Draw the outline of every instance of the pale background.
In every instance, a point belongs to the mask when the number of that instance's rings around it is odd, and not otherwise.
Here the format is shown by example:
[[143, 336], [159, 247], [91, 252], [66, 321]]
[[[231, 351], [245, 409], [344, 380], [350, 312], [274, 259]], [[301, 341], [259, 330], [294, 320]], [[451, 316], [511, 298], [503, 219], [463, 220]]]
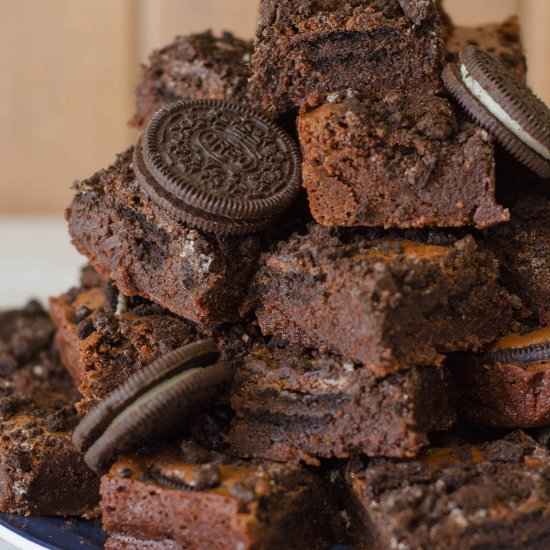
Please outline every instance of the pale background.
[[[245, 37], [251, 37], [254, 31], [257, 0], [0, 0], [0, 214], [35, 213], [61, 213], [70, 198], [70, 185], [73, 180], [89, 176], [135, 140], [135, 134], [125, 125], [132, 113], [132, 93], [136, 82], [138, 65], [152, 48], [162, 46], [175, 35], [209, 28], [231, 30]], [[457, 23], [474, 24], [501, 20], [514, 12], [521, 16], [528, 55], [531, 85], [550, 103], [550, 71], [547, 66], [550, 55], [550, 0], [447, 0], [447, 7]]]

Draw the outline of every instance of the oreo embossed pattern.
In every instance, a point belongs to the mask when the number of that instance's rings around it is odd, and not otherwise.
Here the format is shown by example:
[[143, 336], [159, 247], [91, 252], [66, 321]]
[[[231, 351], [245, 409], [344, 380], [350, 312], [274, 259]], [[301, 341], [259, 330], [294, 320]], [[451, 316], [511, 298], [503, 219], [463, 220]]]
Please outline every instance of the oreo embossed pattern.
[[299, 149], [292, 139], [262, 114], [240, 105], [218, 100], [179, 101], [158, 111], [150, 121], [134, 152], [134, 164], [138, 179], [150, 197], [184, 222], [204, 230], [219, 234], [243, 234], [258, 231], [270, 225], [296, 198], [301, 186], [300, 157]]

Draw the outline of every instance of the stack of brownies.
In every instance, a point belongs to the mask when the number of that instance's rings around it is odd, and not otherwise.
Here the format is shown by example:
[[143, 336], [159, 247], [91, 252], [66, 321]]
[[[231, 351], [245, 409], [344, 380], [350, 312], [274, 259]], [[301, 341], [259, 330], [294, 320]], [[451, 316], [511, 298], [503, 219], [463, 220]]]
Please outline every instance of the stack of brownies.
[[[260, 111], [295, 137], [301, 146], [303, 194], [269, 227], [242, 235], [222, 235], [185, 222], [148, 193], [136, 172], [134, 146], [119, 155], [114, 165], [77, 184], [67, 217], [74, 246], [89, 259], [79, 286], [50, 301], [50, 317], [34, 302], [21, 311], [0, 314], [0, 509], [25, 514], [101, 516], [110, 549], [326, 549], [339, 541], [356, 549], [541, 549], [550, 547], [550, 357], [550, 186], [494, 145], [491, 135], [471, 120], [445, 91], [441, 78], [444, 63], [458, 61], [458, 52], [471, 43], [495, 57], [523, 83], [527, 76], [517, 19], [473, 29], [456, 27], [434, 0], [262, 0], [255, 44], [211, 32], [183, 37], [152, 55], [137, 91], [137, 111], [131, 123], [144, 132], [156, 111], [178, 100], [224, 100]], [[74, 425], [131, 375], [174, 350], [203, 339], [216, 341], [222, 358], [235, 364], [234, 382], [217, 404], [184, 424], [167, 442], [151, 441], [118, 458], [100, 481], [70, 442]]]

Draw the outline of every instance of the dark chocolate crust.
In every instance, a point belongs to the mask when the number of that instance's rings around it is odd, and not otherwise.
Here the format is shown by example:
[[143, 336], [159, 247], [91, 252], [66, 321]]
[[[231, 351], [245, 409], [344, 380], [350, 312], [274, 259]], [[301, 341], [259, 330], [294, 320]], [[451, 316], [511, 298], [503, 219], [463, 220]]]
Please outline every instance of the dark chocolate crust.
[[441, 364], [445, 352], [469, 349], [477, 350], [506, 331], [512, 320], [517, 302], [498, 282], [498, 266], [493, 256], [479, 250], [473, 238], [468, 237], [449, 247], [435, 247], [412, 241], [371, 241], [360, 232], [341, 231], [312, 226], [308, 235], [296, 235], [278, 247], [276, 252], [267, 256], [254, 281], [250, 300], [264, 334], [274, 334], [293, 343], [343, 355], [345, 359], [362, 363], [380, 376], [413, 366]]
[[406, 457], [415, 456], [428, 442], [428, 432], [447, 429], [453, 424], [455, 417], [453, 398], [454, 393], [447, 368], [434, 367], [416, 368], [380, 379], [361, 366], [347, 363], [337, 356], [327, 354], [323, 355], [280, 342], [272, 342], [271, 346], [258, 348], [246, 358], [235, 377], [231, 400], [236, 413], [229, 439], [239, 456], [256, 457], [285, 462], [298, 459], [318, 465], [318, 458], [345, 458], [357, 452], [370, 456], [385, 456]]
[[508, 220], [509, 212], [495, 202], [495, 171], [492, 139], [483, 129], [460, 119], [447, 99], [435, 96], [394, 94], [377, 101], [352, 97], [342, 100], [329, 96], [329, 102], [320, 107], [304, 110], [299, 118], [298, 127], [304, 158], [303, 175], [312, 213], [317, 222], [327, 226], [374, 226], [407, 228], [464, 226], [489, 227]]
[[120, 293], [112, 283], [104, 287], [78, 288], [51, 300], [51, 315], [58, 328], [56, 342], [61, 352], [62, 361], [83, 396], [76, 406], [82, 414], [139, 369], [175, 349], [196, 341], [213, 338], [221, 349], [223, 360], [237, 360], [251, 349], [253, 343], [260, 338], [258, 328], [249, 323], [223, 326], [199, 326], [175, 315], [153, 303], [141, 298], [129, 298]]
[[226, 31], [219, 37], [208, 31], [203, 33], [177, 37], [172, 43], [150, 55], [148, 64], [143, 66], [141, 80], [136, 89], [136, 112], [130, 124], [144, 130], [148, 121], [157, 110], [172, 102], [182, 99], [222, 99], [256, 107], [257, 102], [248, 87], [248, 81], [251, 76], [249, 65], [252, 53], [252, 43], [238, 38]]
[[76, 194], [66, 214], [73, 243], [100, 273], [113, 279], [121, 291], [128, 296], [139, 295], [158, 303], [177, 314], [199, 323], [217, 323], [239, 320], [238, 311], [257, 263], [265, 235], [219, 238], [187, 226], [159, 207], [144, 193], [136, 179], [131, 164], [133, 151], [130, 147], [110, 168], [101, 171], [88, 180], [76, 184]]
[[[235, 461], [226, 455], [218, 453], [215, 457], [202, 459], [200, 464], [178, 456], [168, 451], [163, 451], [159, 455], [141, 458], [135, 457], [122, 457], [102, 479], [101, 488], [104, 529], [112, 536], [106, 544], [106, 549], [133, 548], [185, 548], [191, 550], [221, 550], [299, 549], [326, 550], [333, 541], [330, 531], [330, 510], [320, 477], [294, 464], [283, 465]], [[179, 481], [158, 483], [161, 479]]]
[[55, 328], [44, 311], [35, 303], [30, 303], [25, 310], [0, 313], [0, 362], [2, 366], [0, 400], [0, 511], [19, 514], [72, 516], [92, 513], [99, 500], [98, 486], [99, 480], [87, 466], [72, 444], [70, 433], [77, 419], [73, 404], [77, 397], [77, 393], [68, 376], [61, 366], [56, 350], [51, 346]]
[[[435, 10], [417, 10], [426, 0], [407, 1], [387, 0], [355, 0], [344, 2], [337, 0], [262, 0], [260, 7], [260, 15], [252, 64], [253, 74], [251, 88], [262, 100], [264, 109], [280, 113], [300, 107], [311, 93], [318, 92], [330, 93], [350, 88], [363, 92], [382, 96], [392, 89], [417, 90], [420, 95], [437, 92], [441, 89], [440, 76], [443, 45], [441, 38], [441, 22]], [[426, 15], [418, 25], [413, 20], [419, 19], [421, 11]], [[410, 17], [405, 14], [401, 6], [406, 4]]]
[[373, 548], [388, 549], [472, 550], [477, 549], [543, 550], [550, 545], [550, 455], [521, 431], [499, 440], [474, 446], [465, 444], [452, 447], [428, 449], [419, 459], [408, 461], [374, 460], [363, 468], [348, 469], [347, 476], [349, 490], [364, 517], [360, 520], [354, 514], [355, 549], [360, 550]]

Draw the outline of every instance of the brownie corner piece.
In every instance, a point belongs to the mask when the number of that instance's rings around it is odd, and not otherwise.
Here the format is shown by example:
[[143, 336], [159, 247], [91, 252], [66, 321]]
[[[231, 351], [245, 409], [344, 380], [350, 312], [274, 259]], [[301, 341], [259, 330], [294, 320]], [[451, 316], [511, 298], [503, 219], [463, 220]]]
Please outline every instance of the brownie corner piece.
[[183, 100], [216, 99], [256, 104], [247, 84], [251, 74], [249, 66], [252, 53], [252, 43], [238, 38], [227, 31], [218, 36], [210, 31], [206, 32], [176, 37], [173, 42], [161, 49], [155, 51], [150, 55], [148, 64], [143, 66], [141, 79], [136, 89], [136, 112], [131, 122], [134, 126], [143, 129], [151, 117], [157, 110], [173, 101]]
[[335, 230], [312, 225], [308, 234], [294, 236], [268, 255], [254, 279], [250, 301], [256, 308], [256, 314], [264, 334], [273, 334], [293, 343], [339, 354], [345, 358], [365, 365], [378, 375], [383, 375], [413, 366], [442, 364], [443, 353], [467, 349], [477, 350], [506, 331], [519, 306], [518, 301], [499, 284], [498, 264], [492, 254], [481, 251], [472, 236], [456, 241], [452, 246], [437, 246], [418, 241], [371, 239], [368, 233], [345, 230]]
[[159, 304], [176, 314], [199, 323], [218, 323], [240, 320], [238, 310], [245, 295], [260, 253], [262, 237], [257, 235], [221, 238], [187, 226], [167, 213], [146, 195], [136, 180], [132, 165], [132, 147], [120, 155], [112, 166], [77, 184], [74, 197], [67, 213], [70, 234], [74, 245], [100, 273], [112, 279], [126, 296], [139, 295]]
[[224, 452], [211, 453], [188, 442], [182, 444], [185, 454], [175, 449], [165, 448], [155, 455], [141, 457], [135, 456], [121, 457], [101, 480], [103, 527], [111, 536], [105, 548], [122, 548], [125, 541], [131, 541], [131, 548], [204, 548], [252, 550], [260, 549], [305, 548], [313, 550], [326, 550], [333, 541], [331, 531], [331, 508], [320, 477], [296, 464], [278, 464], [258, 461], [250, 462], [235, 459]]
[[236, 414], [228, 437], [237, 455], [280, 461], [301, 460], [309, 464], [318, 465], [321, 458], [347, 458], [358, 453], [368, 456], [413, 457], [428, 443], [429, 432], [449, 429], [455, 420], [454, 387], [447, 367], [417, 367], [380, 379], [360, 365], [347, 362], [333, 354], [321, 354], [275, 340], [266, 346], [258, 346], [243, 362], [237, 371], [231, 393], [231, 401]]
[[351, 533], [356, 538], [356, 549], [376, 548], [454, 550], [481, 548], [502, 548], [522, 550], [542, 550], [550, 545], [550, 455], [531, 438], [522, 432], [515, 432], [497, 440], [473, 445], [466, 443], [428, 449], [416, 459], [405, 461], [376, 459], [363, 466], [357, 464], [347, 471], [347, 482], [351, 505], [349, 509], [353, 522]]
[[262, 99], [264, 108], [279, 113], [295, 109], [301, 105], [312, 92], [330, 93], [348, 88], [371, 94], [382, 95], [393, 89], [414, 89], [421, 93], [435, 93], [441, 90], [440, 76], [443, 47], [441, 36], [441, 21], [435, 9], [425, 0], [393, 0], [382, 2], [375, 0], [354, 0], [347, 2], [328, 0], [305, 2], [301, 0], [262, 0], [260, 10], [260, 17], [256, 37], [256, 46], [252, 61], [253, 74], [251, 87]]
[[460, 118], [451, 103], [445, 98], [427, 94], [413, 95], [391, 93], [378, 100], [363, 96], [339, 97], [335, 94], [320, 106], [302, 109], [298, 122], [299, 135], [304, 157], [303, 174], [312, 213], [317, 222], [327, 226], [372, 226], [405, 228], [475, 226], [482, 229], [509, 220], [509, 212], [495, 201], [495, 164], [492, 140], [484, 130]]

